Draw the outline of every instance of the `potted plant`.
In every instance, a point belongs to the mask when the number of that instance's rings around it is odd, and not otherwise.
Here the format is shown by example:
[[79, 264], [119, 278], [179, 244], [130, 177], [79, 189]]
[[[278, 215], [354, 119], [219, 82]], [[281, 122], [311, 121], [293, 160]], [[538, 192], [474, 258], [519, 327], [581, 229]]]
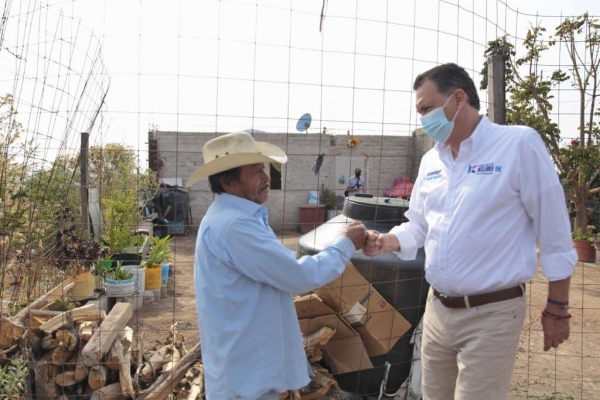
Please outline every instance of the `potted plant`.
[[80, 232], [76, 223], [74, 215], [69, 207], [63, 205], [57, 218], [58, 229], [53, 238], [54, 242], [49, 252], [54, 261], [55, 266], [68, 276], [68, 278], [76, 284], [70, 293], [73, 300], [83, 300], [92, 297], [94, 293], [95, 281], [92, 271], [97, 261], [107, 256], [108, 250], [93, 240], [89, 240], [85, 238], [78, 236]]
[[588, 225], [585, 230], [578, 228], [573, 231], [572, 235], [573, 241], [573, 245], [578, 255], [578, 260], [584, 262], [594, 262], [596, 259], [596, 257], [593, 240], [593, 231], [595, 227], [591, 225]]
[[144, 264], [146, 267], [146, 289], [153, 290], [161, 289], [162, 281], [162, 274], [163, 264], [168, 263], [171, 259], [172, 250], [171, 249], [171, 237], [168, 235], [163, 238], [152, 237], [150, 241], [150, 250], [147, 258]]
[[117, 267], [109, 272], [105, 280], [105, 285], [106, 295], [109, 297], [127, 297], [134, 294], [134, 285], [133, 272], [122, 268], [122, 262], [117, 262]]
[[95, 277], [95, 289], [101, 290], [105, 290], [105, 280], [107, 276], [108, 276], [112, 269], [113, 261], [107, 258], [105, 259], [103, 258], [97, 262], [93, 274]]
[[600, 264], [600, 232], [596, 234], [596, 235], [593, 239], [593, 245], [595, 249], [596, 263]]
[[329, 220], [333, 218], [337, 215], [338, 200], [337, 196], [333, 190], [327, 189], [323, 184], [321, 192], [320, 197], [321, 204], [325, 205], [326, 211], [326, 219]]

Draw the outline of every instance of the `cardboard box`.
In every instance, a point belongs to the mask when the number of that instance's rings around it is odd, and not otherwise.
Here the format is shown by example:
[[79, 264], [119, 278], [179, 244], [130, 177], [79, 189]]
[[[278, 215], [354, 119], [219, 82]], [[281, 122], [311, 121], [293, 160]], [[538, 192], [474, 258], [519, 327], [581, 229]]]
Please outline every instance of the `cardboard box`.
[[300, 327], [302, 334], [306, 337], [316, 332], [323, 327], [328, 327], [337, 331], [330, 341], [323, 347], [323, 355], [326, 362], [334, 374], [339, 374], [373, 368], [372, 364], [367, 353], [361, 337], [351, 326], [320, 299], [316, 295], [312, 294], [295, 299], [296, 310], [298, 314]]
[[360, 334], [368, 354], [371, 357], [387, 354], [396, 343], [410, 328], [411, 324], [386, 301], [360, 273], [350, 261], [343, 274], [337, 279], [319, 289], [314, 292], [322, 299], [324, 303], [343, 316], [346, 321]]

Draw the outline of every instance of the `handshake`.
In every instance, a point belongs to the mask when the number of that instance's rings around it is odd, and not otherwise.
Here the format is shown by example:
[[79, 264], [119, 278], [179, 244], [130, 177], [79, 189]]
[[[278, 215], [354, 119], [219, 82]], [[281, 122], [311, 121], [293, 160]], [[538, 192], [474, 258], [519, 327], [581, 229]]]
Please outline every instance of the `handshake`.
[[360, 221], [353, 221], [344, 228], [342, 235], [345, 236], [352, 241], [357, 250], [362, 250], [366, 256], [376, 256], [384, 252], [400, 250], [400, 245], [395, 235], [389, 234], [383, 234], [375, 230], [366, 230], [365, 226]]

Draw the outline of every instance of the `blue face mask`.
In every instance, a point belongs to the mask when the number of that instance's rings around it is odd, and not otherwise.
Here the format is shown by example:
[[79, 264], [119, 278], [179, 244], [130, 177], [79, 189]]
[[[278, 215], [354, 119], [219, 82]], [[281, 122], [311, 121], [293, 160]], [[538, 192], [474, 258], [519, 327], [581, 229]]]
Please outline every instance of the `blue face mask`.
[[451, 98], [450, 96], [444, 105], [433, 110], [422, 116], [421, 117], [421, 124], [426, 134], [433, 140], [444, 144], [452, 132], [454, 125], [454, 121], [459, 111], [458, 109], [452, 121], [448, 121], [444, 111], [445, 106], [447, 105]]

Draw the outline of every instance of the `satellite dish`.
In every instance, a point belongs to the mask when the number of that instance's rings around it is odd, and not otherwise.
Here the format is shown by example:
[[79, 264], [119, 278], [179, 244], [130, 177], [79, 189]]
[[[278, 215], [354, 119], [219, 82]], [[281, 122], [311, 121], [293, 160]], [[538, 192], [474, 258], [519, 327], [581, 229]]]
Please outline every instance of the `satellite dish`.
[[307, 131], [311, 124], [312, 120], [310, 113], [305, 113], [298, 121], [296, 127], [296, 129], [300, 132], [304, 132], [308, 133]]

